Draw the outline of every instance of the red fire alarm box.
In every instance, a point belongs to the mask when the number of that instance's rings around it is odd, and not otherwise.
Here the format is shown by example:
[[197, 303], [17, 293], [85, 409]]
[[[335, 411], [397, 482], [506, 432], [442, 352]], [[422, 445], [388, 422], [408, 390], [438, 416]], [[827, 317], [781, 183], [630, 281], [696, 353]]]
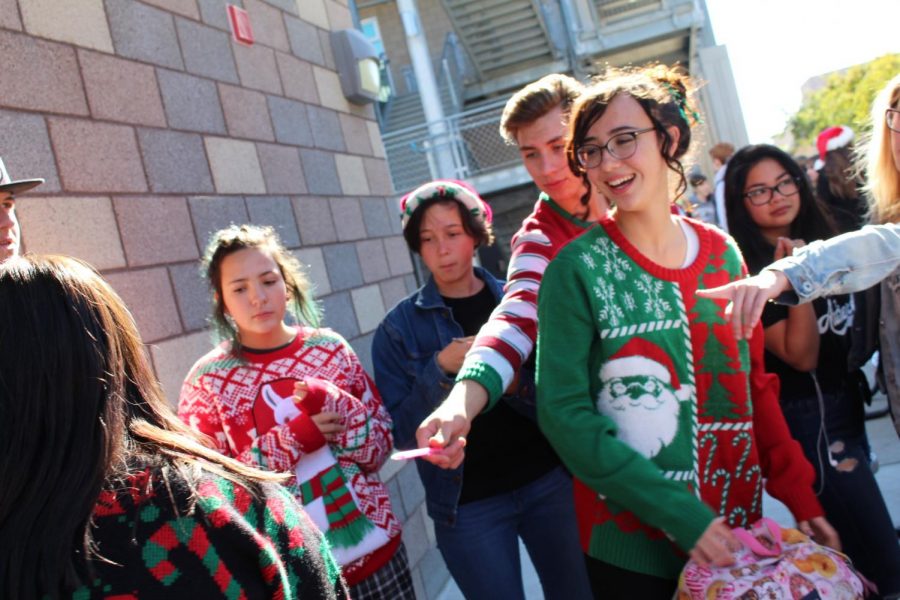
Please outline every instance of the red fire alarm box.
[[246, 10], [230, 4], [227, 7], [227, 12], [234, 40], [238, 42], [249, 46], [254, 43], [254, 38], [249, 16]]

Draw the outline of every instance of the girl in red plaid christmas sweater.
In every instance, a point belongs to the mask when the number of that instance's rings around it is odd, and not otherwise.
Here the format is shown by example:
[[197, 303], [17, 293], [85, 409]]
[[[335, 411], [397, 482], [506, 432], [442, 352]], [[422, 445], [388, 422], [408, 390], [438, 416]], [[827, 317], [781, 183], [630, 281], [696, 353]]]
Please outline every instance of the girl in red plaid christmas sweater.
[[184, 382], [179, 401], [179, 416], [194, 429], [209, 437], [220, 452], [251, 465], [294, 474], [287, 485], [323, 532], [351, 587], [352, 598], [413, 598], [411, 579], [400, 535], [401, 525], [392, 512], [387, 491], [377, 474], [391, 450], [391, 421], [371, 380], [342, 336], [326, 328], [287, 325], [285, 318], [289, 304], [298, 322], [316, 323], [317, 314], [298, 264], [283, 247], [271, 228], [232, 226], [215, 234], [206, 254], [207, 275], [214, 293], [214, 320], [227, 339], [196, 362]]

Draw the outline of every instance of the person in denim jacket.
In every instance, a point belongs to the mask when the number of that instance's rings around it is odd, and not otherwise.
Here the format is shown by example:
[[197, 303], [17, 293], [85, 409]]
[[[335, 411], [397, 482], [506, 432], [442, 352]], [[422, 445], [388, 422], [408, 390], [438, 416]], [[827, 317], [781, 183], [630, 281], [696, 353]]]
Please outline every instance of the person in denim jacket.
[[896, 431], [900, 436], [900, 75], [896, 75], [873, 101], [871, 137], [864, 151], [867, 180], [865, 188], [869, 195], [872, 221], [876, 224], [798, 249], [794, 254], [770, 265], [756, 276], [718, 288], [697, 293], [701, 296], [730, 299], [732, 325], [738, 337], [748, 337], [759, 319], [766, 302], [772, 298], [786, 304], [811, 301], [823, 296], [860, 291], [880, 282], [880, 293], [879, 346], [883, 371], [883, 384], [888, 397]]
[[[590, 598], [590, 594], [577, 535], [571, 478], [535, 423], [533, 365], [525, 364], [494, 409], [476, 420], [468, 437], [465, 462], [455, 469], [443, 469], [426, 461], [416, 461], [426, 494], [426, 509], [434, 521], [438, 548], [463, 594], [467, 599], [524, 598], [519, 551], [520, 536], [538, 572], [546, 598]], [[418, 253], [431, 273], [425, 285], [392, 308], [374, 334], [372, 353], [376, 383], [394, 423], [394, 440], [397, 448], [415, 448], [417, 427], [447, 396], [474, 336], [503, 297], [503, 282], [472, 263], [477, 246], [493, 242], [490, 207], [470, 188], [459, 181], [437, 180], [419, 187], [401, 200], [403, 232], [411, 251]]]

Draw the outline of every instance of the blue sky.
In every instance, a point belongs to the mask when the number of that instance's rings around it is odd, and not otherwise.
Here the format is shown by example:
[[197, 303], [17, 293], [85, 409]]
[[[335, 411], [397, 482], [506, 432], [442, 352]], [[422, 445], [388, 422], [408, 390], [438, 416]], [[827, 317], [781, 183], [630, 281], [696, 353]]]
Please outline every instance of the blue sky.
[[717, 43], [727, 46], [751, 144], [767, 142], [784, 129], [787, 118], [797, 110], [801, 101], [801, 85], [811, 77], [868, 61], [884, 54], [900, 52], [900, 2], [893, 0], [706, 0]]

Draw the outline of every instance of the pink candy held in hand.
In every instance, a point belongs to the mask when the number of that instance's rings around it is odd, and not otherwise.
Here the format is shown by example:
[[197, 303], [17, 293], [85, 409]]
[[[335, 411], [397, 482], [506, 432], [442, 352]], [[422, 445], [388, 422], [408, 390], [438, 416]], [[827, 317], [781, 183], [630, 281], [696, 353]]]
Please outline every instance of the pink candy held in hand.
[[390, 458], [394, 460], [404, 460], [418, 458], [431, 455], [442, 454], [443, 450], [439, 448], [426, 447], [428, 448], [419, 448], [410, 450], [395, 452]]

